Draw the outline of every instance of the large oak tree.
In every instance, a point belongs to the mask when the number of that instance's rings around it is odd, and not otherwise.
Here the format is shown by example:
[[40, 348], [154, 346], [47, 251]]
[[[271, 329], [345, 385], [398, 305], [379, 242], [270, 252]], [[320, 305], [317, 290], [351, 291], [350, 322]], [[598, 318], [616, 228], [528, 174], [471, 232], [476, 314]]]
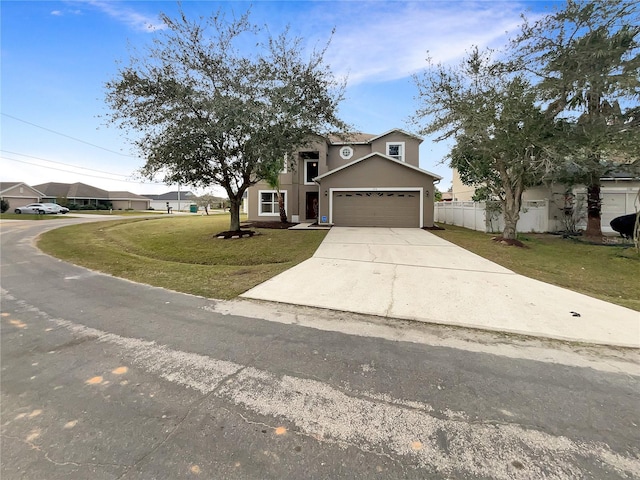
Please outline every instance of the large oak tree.
[[110, 121], [135, 134], [135, 144], [146, 161], [141, 173], [150, 178], [161, 177], [166, 184], [178, 183], [198, 187], [223, 186], [229, 198], [231, 215], [230, 230], [238, 230], [240, 223], [239, 211], [244, 192], [289, 155], [307, 142], [312, 135], [346, 130], [347, 126], [337, 117], [337, 108], [344, 95], [344, 83], [336, 80], [324, 59], [326, 47], [304, 56], [302, 38], [292, 37], [288, 29], [276, 37], [251, 23], [249, 12], [237, 18], [228, 19], [221, 11], [193, 22], [182, 11], [176, 19], [162, 15], [166, 30], [157, 33], [153, 43], [140, 54], [132, 54], [128, 65], [120, 68], [115, 78], [106, 84], [106, 101], [111, 108]]
[[535, 104], [535, 92], [525, 78], [510, 71], [491, 59], [491, 53], [474, 48], [458, 66], [450, 67], [432, 64], [421, 74], [414, 77], [418, 90], [419, 107], [414, 118], [422, 134], [429, 135], [437, 133], [436, 141], [451, 139], [456, 142], [449, 155], [452, 167], [457, 169], [463, 183], [483, 188], [492, 198], [500, 201], [505, 223], [502, 235], [506, 239], [515, 239], [523, 193], [526, 188], [539, 184], [552, 169], [553, 158], [549, 153], [548, 145], [561, 131], [542, 112]]
[[618, 171], [638, 173], [640, 150], [640, 110], [638, 103], [640, 96], [640, 4], [635, 0], [568, 0], [565, 8], [531, 23], [525, 22], [519, 35], [512, 45], [517, 68], [529, 75], [537, 85], [539, 96], [550, 118], [560, 119], [571, 124], [567, 137], [556, 148], [563, 158], [557, 170], [556, 179], [572, 184], [583, 184], [587, 186], [587, 236], [601, 236], [601, 208], [600, 179]]

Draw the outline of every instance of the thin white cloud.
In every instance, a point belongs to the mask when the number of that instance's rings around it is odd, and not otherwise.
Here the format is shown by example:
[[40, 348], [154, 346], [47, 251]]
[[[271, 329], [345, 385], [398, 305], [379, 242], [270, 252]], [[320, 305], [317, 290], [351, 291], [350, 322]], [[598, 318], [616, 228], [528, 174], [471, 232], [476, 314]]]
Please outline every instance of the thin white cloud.
[[133, 9], [118, 2], [114, 2], [95, 0], [90, 0], [85, 3], [99, 10], [118, 21], [127, 25], [137, 31], [152, 32], [165, 29], [166, 25], [160, 21], [157, 16], [152, 17], [138, 12]]
[[50, 14], [54, 16], [61, 16], [64, 14], [61, 11], [57, 10], [52, 10]]
[[411, 3], [389, 2], [375, 2], [367, 3], [346, 3], [346, 10], [323, 15], [325, 21], [337, 24], [337, 30], [326, 58], [339, 76], [348, 75], [350, 85], [366, 82], [380, 82], [405, 78], [425, 67], [427, 55], [437, 62], [447, 63], [460, 59], [472, 45], [495, 47], [505, 45], [507, 38], [505, 32], [514, 30], [521, 22], [520, 15], [524, 9], [522, 5], [514, 2], [423, 2]]

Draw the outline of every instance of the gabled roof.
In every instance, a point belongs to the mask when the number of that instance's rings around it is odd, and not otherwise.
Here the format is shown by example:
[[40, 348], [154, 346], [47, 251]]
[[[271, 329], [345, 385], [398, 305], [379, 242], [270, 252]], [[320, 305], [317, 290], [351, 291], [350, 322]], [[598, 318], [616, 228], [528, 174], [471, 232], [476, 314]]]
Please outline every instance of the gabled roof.
[[374, 152], [330, 171], [319, 176], [314, 178], [313, 180], [316, 181], [327, 177], [356, 164], [367, 160], [375, 156], [377, 156], [399, 165], [413, 170], [422, 174], [428, 175], [438, 180], [442, 180], [442, 177], [438, 175], [428, 171], [419, 168], [383, 154], [378, 152]]
[[180, 196], [180, 200], [189, 200], [197, 196], [190, 191], [172, 191], [162, 194], [143, 194], [142, 196], [152, 200], [159, 201], [167, 201], [178, 200], [178, 193]]
[[377, 135], [368, 133], [358, 132], [346, 134], [344, 137], [336, 135], [330, 135], [328, 138], [329, 143], [333, 145], [342, 145], [349, 144], [347, 145], [360, 144], [367, 144], [373, 138]]
[[138, 199], [140, 200], [149, 201], [149, 198], [136, 194], [126, 191], [108, 191], [108, 198], [111, 200], [129, 200]]
[[424, 141], [421, 137], [398, 128], [395, 128], [381, 134], [371, 134], [360, 132], [346, 134], [344, 138], [334, 135], [329, 137], [329, 142], [334, 145], [368, 144], [378, 139], [393, 133], [399, 133], [416, 139], [420, 142]]
[[396, 128], [374, 137], [369, 141], [373, 141], [388, 135], [392, 133], [400, 133], [418, 140], [421, 142], [423, 141], [423, 138], [417, 135], [413, 134], [401, 129]]
[[49, 197], [83, 198], [88, 199], [108, 199], [110, 195], [108, 191], [79, 182], [73, 184], [53, 182], [47, 183], [35, 186], [35, 188], [43, 192], [44, 196]]
[[116, 200], [116, 199], [127, 200], [134, 199], [147, 200], [149, 199], [127, 191], [116, 191], [112, 192], [79, 182], [71, 184], [54, 182], [47, 183], [35, 186], [37, 190], [41, 191], [44, 197], [65, 197], [69, 199], [81, 199]]
[[0, 194], [11, 189], [19, 186], [23, 186], [32, 190], [36, 192], [37, 194], [42, 195], [42, 192], [35, 188], [23, 182], [0, 182]]

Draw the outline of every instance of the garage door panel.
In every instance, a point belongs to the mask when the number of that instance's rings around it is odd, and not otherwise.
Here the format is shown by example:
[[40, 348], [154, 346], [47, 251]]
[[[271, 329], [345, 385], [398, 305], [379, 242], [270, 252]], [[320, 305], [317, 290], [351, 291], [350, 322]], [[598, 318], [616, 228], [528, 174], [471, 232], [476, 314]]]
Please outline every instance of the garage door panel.
[[370, 226], [393, 227], [420, 227], [420, 196], [418, 192], [333, 192], [333, 223], [338, 226]]

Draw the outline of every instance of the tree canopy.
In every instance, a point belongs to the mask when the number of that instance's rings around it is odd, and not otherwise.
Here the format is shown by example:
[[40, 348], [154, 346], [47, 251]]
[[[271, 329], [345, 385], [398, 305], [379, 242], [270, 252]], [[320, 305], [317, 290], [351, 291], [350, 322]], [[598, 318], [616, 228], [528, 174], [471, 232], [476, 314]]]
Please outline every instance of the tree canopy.
[[[475, 47], [461, 65], [451, 69], [429, 63], [425, 73], [415, 77], [420, 105], [414, 118], [424, 134], [438, 133], [436, 140], [452, 139], [456, 142], [449, 157], [464, 183], [480, 187], [490, 195], [503, 201], [506, 225], [518, 220], [515, 210], [521, 189], [549, 179], [571, 185], [587, 185], [588, 235], [600, 234], [600, 178], [617, 171], [640, 174], [640, 106], [640, 50], [638, 42], [640, 31], [639, 3], [633, 0], [568, 0], [564, 8], [532, 22], [525, 19], [520, 31], [504, 51], [480, 53]], [[512, 199], [516, 204], [506, 205]]]
[[489, 198], [500, 200], [505, 220], [504, 239], [515, 239], [523, 190], [538, 183], [551, 171], [552, 159], [549, 153], [548, 144], [555, 133], [555, 126], [535, 104], [536, 96], [535, 91], [524, 77], [505, 69], [503, 65], [492, 60], [491, 53], [474, 48], [458, 66], [450, 68], [440, 65], [432, 65], [421, 75], [415, 77], [421, 103], [414, 120], [422, 125], [421, 134], [439, 133], [438, 140], [453, 138], [456, 143], [449, 155], [452, 167], [457, 169], [464, 184], [482, 187], [488, 193]]
[[231, 207], [231, 230], [239, 229], [239, 210], [243, 195], [247, 188], [261, 180], [278, 162], [307, 142], [312, 135], [347, 130], [347, 125], [337, 117], [337, 108], [344, 95], [345, 84], [336, 80], [324, 59], [326, 48], [316, 49], [305, 58], [302, 38], [292, 36], [288, 29], [275, 37], [250, 22], [250, 11], [237, 18], [229, 19], [220, 11], [207, 18], [191, 21], [182, 11], [178, 18], [161, 17], [168, 29], [158, 32], [152, 44], [141, 54], [132, 54], [128, 65], [120, 68], [115, 78], [106, 84], [106, 102], [111, 108], [109, 121], [138, 134], [134, 143], [146, 161], [141, 173], [150, 178], [161, 177], [166, 184], [179, 183], [197, 187], [222, 186], [228, 194]]
[[567, 122], [571, 126], [562, 144], [555, 145], [563, 160], [558, 165], [556, 178], [565, 183], [587, 185], [588, 218], [587, 235], [600, 235], [600, 179], [618, 171], [640, 174], [638, 158], [640, 154], [640, 123], [638, 101], [640, 97], [640, 8], [637, 1], [623, 0], [580, 1], [568, 0], [565, 8], [531, 23], [525, 22], [519, 36], [511, 43], [514, 50], [513, 58], [517, 68], [534, 78], [540, 99], [549, 117]]

